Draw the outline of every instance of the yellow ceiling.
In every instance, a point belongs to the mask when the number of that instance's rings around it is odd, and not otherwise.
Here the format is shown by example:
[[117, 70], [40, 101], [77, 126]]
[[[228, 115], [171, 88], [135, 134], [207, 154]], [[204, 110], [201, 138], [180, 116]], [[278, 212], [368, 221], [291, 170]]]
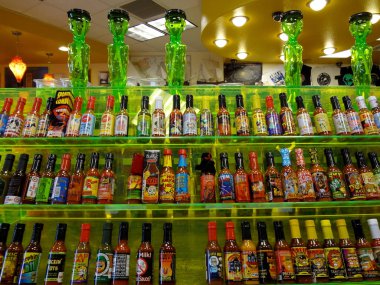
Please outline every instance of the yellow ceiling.
[[[202, 24], [201, 39], [204, 45], [211, 51], [223, 57], [237, 59], [236, 53], [240, 51], [248, 51], [247, 61], [274, 63], [281, 63], [280, 56], [283, 43], [277, 36], [281, 31], [280, 24], [272, 19], [272, 13], [276, 11], [301, 10], [304, 16], [304, 28], [298, 40], [303, 47], [303, 58], [305, 63], [334, 63], [338, 62], [349, 63], [350, 59], [323, 59], [319, 57], [323, 55], [322, 48], [334, 46], [337, 52], [348, 49], [352, 46], [354, 41], [348, 30], [348, 19], [352, 14], [364, 11], [375, 13], [380, 13], [380, 0], [330, 0], [324, 10], [317, 12], [312, 10], [307, 6], [308, 0], [220, 0], [216, 1], [204, 0], [202, 4]], [[380, 37], [380, 21], [373, 26], [373, 32], [368, 38], [368, 42], [373, 46], [380, 45], [380, 41], [375, 40]], [[250, 19], [242, 28], [235, 27], [230, 20], [233, 16], [245, 15]], [[215, 47], [214, 40], [219, 38], [224, 38], [228, 40], [228, 44], [223, 48]], [[374, 63], [380, 63], [380, 51], [373, 51]]]

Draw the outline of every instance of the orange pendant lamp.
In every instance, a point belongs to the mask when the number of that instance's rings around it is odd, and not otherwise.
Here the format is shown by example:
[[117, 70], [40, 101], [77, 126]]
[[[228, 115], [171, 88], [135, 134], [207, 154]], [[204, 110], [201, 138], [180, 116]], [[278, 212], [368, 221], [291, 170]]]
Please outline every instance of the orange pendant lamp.
[[[27, 67], [20, 56], [16, 55], [17, 56], [14, 56], [12, 60], [9, 64], [9, 67], [12, 72], [14, 75], [17, 81], [17, 83], [20, 83], [25, 73]], [[17, 55], [18, 53], [18, 42], [19, 44], [18, 38], [21, 34], [21, 32], [17, 31], [12, 32], [12, 34], [17, 37], [16, 45], [17, 49]]]

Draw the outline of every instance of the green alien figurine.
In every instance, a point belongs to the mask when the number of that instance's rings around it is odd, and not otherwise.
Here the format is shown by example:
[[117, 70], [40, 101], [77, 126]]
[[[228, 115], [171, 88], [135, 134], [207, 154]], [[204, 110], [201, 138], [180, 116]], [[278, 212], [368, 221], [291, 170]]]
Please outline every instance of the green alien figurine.
[[124, 94], [124, 90], [126, 86], [127, 80], [127, 71], [128, 61], [129, 47], [125, 44], [124, 39], [129, 27], [129, 16], [128, 12], [122, 9], [114, 9], [109, 11], [108, 16], [108, 21], [109, 29], [113, 36], [113, 43], [108, 45], [108, 61], [109, 77], [111, 86], [113, 90], [114, 95], [120, 95]]
[[186, 15], [184, 11], [177, 9], [171, 9], [166, 12], [165, 17], [166, 20], [165, 25], [170, 37], [170, 42], [166, 44], [166, 65], [167, 79], [168, 85], [172, 92], [176, 93], [176, 88], [179, 88], [183, 86], [185, 78], [186, 52], [186, 45], [182, 44], [181, 37], [183, 32], [186, 25]]
[[353, 78], [354, 84], [357, 88], [357, 95], [365, 96], [369, 94], [369, 88], [371, 84], [372, 55], [373, 48], [367, 44], [366, 40], [368, 35], [372, 32], [372, 26], [371, 22], [372, 14], [368, 12], [363, 12], [352, 15], [349, 20], [349, 29], [352, 35], [355, 39], [355, 43], [351, 49], [351, 65], [353, 73]]
[[69, 44], [68, 59], [68, 64], [71, 84], [73, 88], [74, 95], [84, 97], [88, 81], [88, 74], [90, 59], [90, 49], [89, 45], [85, 41], [85, 37], [88, 31], [90, 26], [91, 18], [89, 12], [85, 10], [79, 9], [72, 9], [67, 12], [68, 18], [69, 27], [73, 35], [73, 42]]

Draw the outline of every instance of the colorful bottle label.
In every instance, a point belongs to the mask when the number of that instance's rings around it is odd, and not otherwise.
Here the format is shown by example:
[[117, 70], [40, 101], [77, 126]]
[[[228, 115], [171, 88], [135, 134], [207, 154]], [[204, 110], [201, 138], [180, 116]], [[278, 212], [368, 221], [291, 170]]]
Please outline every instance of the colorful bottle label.
[[235, 191], [236, 202], [249, 202], [251, 201], [250, 194], [250, 190], [249, 186], [248, 175], [244, 173], [245, 174], [236, 174], [234, 175]]
[[375, 259], [376, 265], [377, 263], [377, 268], [380, 268], [380, 246], [374, 246], [376, 247], [372, 247], [373, 253], [373, 255]]
[[66, 203], [67, 199], [67, 196], [70, 180], [68, 177], [56, 177], [54, 181], [52, 195], [51, 200], [54, 202], [62, 203]]
[[346, 278], [346, 274], [343, 260], [341, 254], [340, 248], [338, 247], [333, 247], [329, 248], [324, 249], [327, 266], [330, 279], [344, 279]]
[[294, 121], [292, 112], [290, 110], [286, 110], [280, 114], [280, 119], [284, 135], [292, 135], [296, 134], [296, 130], [295, 123]]
[[160, 201], [169, 201], [173, 202], [175, 197], [175, 174], [172, 172], [163, 172], [160, 176], [160, 191], [159, 198], [160, 196]]
[[342, 253], [348, 279], [349, 278], [362, 278], [361, 269], [359, 262], [358, 256], [356, 252], [356, 248], [342, 248]]
[[114, 256], [113, 257], [113, 261], [112, 276], [113, 280], [129, 280], [129, 270], [130, 258], [130, 254], [125, 253], [121, 253], [115, 252]]
[[215, 187], [215, 176], [211, 174], [202, 174], [200, 178], [200, 194], [201, 202], [215, 202], [216, 200]]
[[252, 194], [253, 200], [265, 200], [266, 198], [266, 193], [264, 185], [263, 178], [261, 174], [255, 174], [251, 173], [249, 176], [249, 180], [250, 190]]
[[96, 261], [95, 276], [95, 281], [101, 281], [99, 282], [106, 281], [111, 281], [112, 276], [113, 260], [113, 253], [110, 253], [98, 252]]
[[165, 136], [165, 114], [161, 112], [154, 112], [152, 115], [152, 136], [156, 136], [163, 137]]
[[366, 197], [365, 188], [364, 190], [362, 178], [358, 172], [351, 172], [344, 175], [347, 187], [348, 187], [349, 193], [351, 199], [365, 199]]
[[314, 278], [321, 278], [328, 277], [328, 273], [327, 269], [326, 260], [324, 252], [325, 251], [321, 248], [317, 249], [308, 249], [307, 254], [308, 252], [308, 257], [310, 261], [311, 269]]
[[169, 127], [169, 135], [172, 136], [181, 136], [182, 134], [182, 114], [178, 113], [172, 113], [170, 114]]
[[375, 123], [378, 129], [380, 129], [380, 112], [376, 112], [378, 113], [373, 114]]
[[277, 280], [280, 281], [294, 280], [295, 278], [295, 273], [292, 260], [292, 256], [290, 250], [276, 250], [275, 253], [276, 260], [277, 276]]
[[367, 198], [379, 198], [380, 196], [380, 190], [378, 186], [378, 183], [373, 173], [371, 172], [364, 172], [366, 173], [361, 173], [362, 181], [363, 179], [364, 187], [366, 192]]
[[142, 177], [139, 175], [130, 175], [129, 177], [128, 175], [127, 186], [127, 200], [141, 200], [142, 190]]
[[50, 194], [52, 190], [54, 179], [55, 178], [51, 178], [43, 177], [39, 179], [39, 185], [36, 196], [36, 202], [40, 202], [47, 203], [49, 199]]
[[7, 122], [6, 129], [4, 135], [7, 136], [12, 137], [16, 137], [20, 136], [22, 128], [24, 124], [24, 120], [19, 117], [11, 116], [10, 116]]
[[328, 181], [330, 190], [332, 194], [334, 200], [337, 199], [343, 199], [347, 197], [346, 189], [344, 180], [342, 172], [333, 170], [335, 171], [329, 171], [328, 174]]
[[147, 170], [143, 172], [142, 189], [142, 199], [144, 203], [156, 203], [158, 202], [159, 190], [159, 174], [158, 172], [154, 173], [150, 173], [150, 172], [151, 171]]
[[360, 266], [363, 271], [362, 271], [364, 278], [375, 278], [380, 276], [373, 253], [372, 248], [358, 248], [357, 251], [360, 263]]
[[295, 174], [292, 170], [291, 172], [284, 172], [282, 182], [283, 182], [284, 196], [285, 200], [299, 199], [300, 194], [299, 194], [297, 178], [296, 173]]
[[258, 260], [256, 252], [252, 251], [247, 251], [243, 250], [241, 254], [243, 274], [243, 280], [248, 281], [257, 281], [259, 278]]
[[312, 177], [315, 191], [318, 198], [319, 199], [325, 198], [329, 198], [332, 196], [331, 195], [328, 182], [328, 178], [325, 172], [321, 171], [317, 171], [312, 173]]
[[267, 201], [269, 202], [274, 200], [272, 199], [278, 198], [282, 199], [284, 198], [284, 194], [280, 177], [276, 174], [270, 174], [265, 176], [266, 187], [266, 191]]
[[120, 114], [116, 116], [115, 123], [115, 135], [120, 136], [127, 136], [128, 134], [129, 121], [129, 117], [127, 115], [123, 114]]
[[77, 253], [76, 251], [74, 258], [74, 264], [72, 273], [71, 282], [73, 284], [87, 284], [88, 280], [88, 271], [90, 255], [89, 253]]
[[308, 135], [312, 135], [314, 134], [313, 127], [310, 116], [308, 113], [304, 113], [304, 112], [297, 115], [297, 120], [300, 133], [301, 136]]
[[206, 279], [209, 283], [210, 282], [214, 280], [221, 280], [223, 277], [223, 260], [222, 253], [220, 252], [211, 252], [207, 251], [205, 256], [206, 264]]
[[3, 280], [14, 281], [9, 283], [12, 284], [16, 284], [19, 276], [18, 275], [18, 271], [20, 264], [22, 260], [22, 253], [16, 252], [11, 252], [7, 251], [4, 261], [1, 279], [3, 282]]
[[269, 282], [277, 280], [276, 274], [277, 274], [276, 268], [276, 264], [273, 250], [261, 250], [257, 252], [258, 263], [259, 275], [260, 280], [264, 280], [268, 282]]
[[82, 116], [80, 126], [80, 135], [83, 136], [91, 136], [93, 135], [95, 126], [96, 118], [93, 114], [87, 113], [86, 113]]
[[185, 112], [183, 116], [183, 135], [191, 135], [196, 136], [197, 134], [197, 118], [195, 113], [188, 112]]
[[231, 130], [230, 115], [229, 113], [222, 113], [217, 116], [218, 128], [218, 135], [221, 136], [227, 136], [231, 134]]
[[100, 131], [99, 135], [102, 136], [112, 136], [114, 135], [115, 123], [115, 118], [114, 114], [108, 113], [104, 113], [101, 118]]
[[75, 136], [73, 137], [79, 136], [79, 132], [81, 124], [81, 115], [76, 113], [74, 114], [70, 114], [70, 115], [66, 130], [66, 136]]
[[[38, 122], [37, 130], [36, 132], [36, 136], [40, 136], [42, 137], [46, 136], [47, 131], [50, 123], [49, 115], [47, 114], [42, 116], [41, 116]], [[1, 135], [1, 130], [0, 133]]]
[[350, 129], [348, 123], [347, 118], [345, 114], [341, 112], [338, 113], [334, 115], [333, 116], [333, 121], [335, 128], [335, 130], [336, 134], [350, 134]]
[[29, 178], [29, 183], [27, 187], [26, 193], [26, 197], [34, 199], [36, 196], [39, 185], [40, 177], [36, 176], [32, 176], [30, 177]]
[[98, 200], [108, 200], [112, 201], [113, 199], [115, 187], [115, 178], [111, 177], [101, 177], [99, 181], [98, 196]]
[[303, 199], [314, 199], [316, 198], [316, 194], [314, 190], [313, 183], [312, 174], [311, 176], [310, 172], [305, 170], [306, 171], [297, 171], [298, 185], [298, 190]]
[[363, 133], [363, 128], [361, 124], [359, 116], [357, 112], [346, 112], [346, 116], [351, 132], [351, 134], [354, 134]]
[[84, 182], [82, 197], [82, 198], [87, 199], [97, 199], [98, 192], [99, 186], [99, 178], [95, 176], [86, 176]]
[[236, 132], [238, 136], [241, 135], [249, 135], [250, 132], [249, 123], [248, 117], [246, 112], [244, 111], [245, 112], [241, 112], [239, 115], [235, 116], [235, 122]]
[[283, 131], [280, 123], [279, 116], [277, 113], [273, 112], [274, 113], [267, 113], [266, 116], [266, 121], [268, 129], [268, 134], [271, 135], [282, 135]]
[[137, 129], [137, 136], [140, 137], [145, 137], [150, 136], [151, 124], [151, 116], [149, 116], [146, 114], [141, 114], [138, 116]]
[[31, 252], [25, 252], [23, 258], [23, 262], [21, 268], [21, 272], [19, 282], [20, 284], [37, 283], [37, 279], [39, 263], [40, 263], [41, 253]]
[[9, 117], [9, 115], [5, 114], [0, 114], [0, 136], [3, 136], [6, 129], [7, 124]]
[[175, 176], [175, 182], [176, 200], [177, 202], [184, 201], [188, 201], [189, 197], [189, 174], [187, 173], [177, 173]]
[[368, 111], [366, 112], [360, 112], [359, 116], [361, 124], [364, 130], [364, 133], [370, 135], [375, 134], [379, 134], [379, 131], [374, 121], [374, 118], [372, 113]]
[[153, 253], [151, 252], [138, 252], [137, 258], [136, 273], [136, 282], [153, 282]]
[[322, 133], [331, 132], [331, 127], [329, 122], [328, 115], [325, 113], [319, 113], [315, 115], [314, 114], [314, 119], [316, 130], [316, 131], [318, 134]]
[[209, 111], [205, 112], [202, 112], [200, 115], [200, 136], [213, 136], [214, 134], [214, 123], [212, 113]]
[[234, 182], [232, 174], [228, 173], [223, 173], [218, 175], [218, 182], [219, 190], [220, 200], [235, 200], [235, 193], [234, 186]]
[[292, 247], [291, 250], [291, 254], [293, 262], [295, 274], [298, 276], [308, 276], [312, 275], [312, 269], [311, 271], [310, 261], [308, 257], [307, 248], [305, 247]]
[[160, 282], [166, 282], [175, 281], [176, 265], [176, 254], [173, 252], [161, 252], [159, 255], [159, 270]]
[[265, 115], [261, 112], [254, 112], [253, 115], [252, 119], [253, 127], [253, 134], [256, 135], [268, 135], [266, 122], [265, 118]]
[[242, 264], [240, 252], [225, 252], [225, 272], [226, 272], [225, 276], [225, 280], [230, 281], [242, 281]]
[[63, 284], [63, 280], [65, 265], [66, 253], [64, 252], [50, 252], [48, 258], [47, 267], [46, 271], [45, 282], [49, 281], [53, 281], [59, 283], [59, 284]]
[[39, 118], [35, 115], [28, 115], [25, 120], [25, 122], [22, 133], [22, 136], [27, 137], [31, 137], [35, 136], [37, 128]]

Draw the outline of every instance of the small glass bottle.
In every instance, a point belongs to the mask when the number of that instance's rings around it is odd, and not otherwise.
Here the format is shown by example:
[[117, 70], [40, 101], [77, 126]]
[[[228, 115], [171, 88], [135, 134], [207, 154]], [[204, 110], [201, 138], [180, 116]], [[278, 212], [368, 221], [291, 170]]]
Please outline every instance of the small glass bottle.
[[234, 227], [234, 222], [226, 222], [225, 226], [226, 230], [226, 239], [223, 252], [224, 258], [225, 280], [225, 285], [238, 285], [242, 284], [242, 266], [241, 251], [236, 241]]
[[[372, 171], [375, 177], [375, 179], [377, 182], [378, 187], [380, 188], [380, 164], [376, 153], [374, 152], [369, 152], [368, 155], [368, 157], [370, 161], [372, 167]], [[1, 178], [1, 173], [0, 175], [0, 180]]]
[[81, 227], [80, 239], [75, 251], [74, 255], [74, 259], [71, 278], [70, 285], [81, 284], [87, 284], [89, 277], [88, 273], [89, 269], [89, 264], [91, 252], [90, 245], [90, 228], [91, 228], [90, 224], [82, 224]]
[[97, 203], [100, 204], [112, 204], [114, 196], [115, 190], [115, 174], [113, 170], [113, 163], [114, 155], [111, 153], [107, 153], [105, 157], [105, 165], [100, 175], [98, 192], [97, 199]]
[[177, 169], [175, 176], [175, 202], [178, 203], [190, 203], [189, 182], [189, 174], [187, 166], [186, 155], [187, 157], [186, 150], [181, 148], [178, 152], [179, 157], [179, 161]]
[[111, 284], [112, 280], [113, 255], [112, 239], [112, 235], [113, 225], [112, 223], [107, 222], [103, 224], [103, 228], [102, 241], [100, 247], [98, 248], [96, 260], [96, 266], [94, 280], [94, 285], [107, 284]]
[[355, 154], [357, 162], [359, 172], [363, 182], [364, 188], [366, 192], [367, 200], [376, 200], [380, 199], [380, 190], [377, 179], [375, 178], [374, 174], [371, 170], [367, 165], [363, 152], [356, 152]]
[[127, 204], [139, 204], [141, 203], [142, 195], [142, 187], [143, 173], [144, 157], [142, 154], [138, 153], [134, 153], [132, 159], [132, 163], [131, 167], [130, 174], [128, 177], [127, 182], [126, 196]]
[[48, 159], [45, 171], [41, 174], [41, 177], [39, 181], [39, 186], [37, 190], [36, 197], [36, 204], [50, 204], [51, 200], [51, 196], [54, 183], [55, 175], [56, 177], [55, 171], [55, 167], [57, 156], [54, 154], [50, 154], [48, 158]]
[[151, 243], [151, 229], [152, 225], [149, 223], [144, 223], [142, 226], [142, 240], [137, 252], [136, 269], [136, 285], [153, 285], [154, 261], [154, 250]]
[[269, 152], [265, 154], [266, 158], [267, 169], [265, 173], [266, 196], [266, 200], [269, 202], [283, 202], [284, 200], [284, 192], [282, 187], [282, 183], [280, 174], [275, 166], [274, 156], [273, 153]]
[[10, 180], [13, 175], [12, 172], [13, 165], [15, 158], [16, 157], [12, 154], [7, 154], [4, 162], [2, 170], [0, 173], [0, 204], [4, 204], [4, 200], [6, 193], [7, 195]]
[[84, 184], [85, 175], [84, 170], [85, 158], [85, 154], [81, 153], [78, 153], [76, 163], [75, 170], [71, 176], [68, 190], [67, 199], [67, 204], [81, 204], [82, 194], [82, 192]]
[[161, 96], [157, 96], [155, 100], [155, 108], [152, 114], [152, 137], [165, 137], [166, 132], [165, 121], [165, 114], [163, 110], [163, 100]]
[[40, 116], [40, 110], [42, 102], [42, 99], [36, 97], [33, 104], [32, 109], [27, 115], [25, 119], [24, 125], [22, 131], [22, 136], [25, 137], [34, 137], [36, 134], [38, 123]]
[[19, 160], [17, 168], [10, 180], [7, 193], [4, 200], [4, 204], [21, 204], [21, 202], [22, 190], [26, 180], [26, 170], [29, 158], [29, 154], [21, 154]]
[[259, 273], [259, 280], [260, 284], [272, 284], [276, 282], [277, 278], [276, 261], [273, 248], [269, 242], [267, 235], [266, 226], [266, 222], [257, 222], [258, 239], [258, 243], [256, 248], [257, 252], [258, 267]]
[[103, 113], [101, 117], [100, 130], [99, 136], [114, 136], [115, 124], [114, 104], [114, 100], [115, 102], [114, 96], [110, 95], [107, 98], [106, 105], [106, 109], [104, 113]]
[[50, 97], [47, 99], [47, 103], [45, 111], [42, 113], [38, 122], [38, 124], [36, 132], [36, 137], [46, 137], [47, 132], [49, 127], [54, 103], [54, 98]]
[[247, 203], [251, 201], [250, 194], [250, 190], [248, 174], [246, 172], [244, 168], [243, 155], [242, 153], [238, 152], [239, 153], [235, 153], [235, 159], [236, 171], [234, 174], [234, 185], [236, 198], [236, 202], [240, 202]]
[[173, 95], [173, 108], [169, 118], [169, 136], [173, 137], [182, 136], [183, 132], [183, 118], [182, 113], [180, 109], [180, 96], [178, 95]]
[[374, 257], [377, 265], [377, 268], [380, 268], [380, 231], [378, 221], [377, 219], [368, 219], [367, 221], [370, 231], [372, 240], [371, 244], [373, 252]]
[[258, 164], [258, 160], [256, 152], [249, 152], [249, 162], [251, 170], [249, 174], [248, 174], [250, 189], [251, 194], [253, 203], [254, 202], [266, 202], [266, 193], [264, 183], [264, 177], [260, 169]]
[[26, 103], [26, 99], [21, 97], [20, 97], [17, 102], [16, 108], [13, 113], [9, 116], [5, 130], [4, 135], [4, 137], [19, 137], [22, 132], [22, 128], [24, 124], [24, 117], [23, 113], [24, 107]]
[[164, 162], [163, 167], [160, 174], [161, 174], [159, 178], [160, 179], [159, 188], [159, 203], [174, 203], [175, 199], [175, 173], [172, 167], [172, 151], [169, 149], [164, 149]]
[[82, 194], [82, 204], [96, 204], [97, 202], [97, 198], [99, 186], [100, 174], [98, 169], [99, 161], [99, 153], [93, 152], [91, 155], [90, 165], [90, 169], [87, 172], [84, 180], [84, 184]]
[[139, 113], [138, 112], [137, 127], [137, 137], [149, 137], [151, 134], [151, 115], [149, 111], [149, 97], [147, 96], [142, 96], [141, 103], [141, 109]]
[[40, 172], [42, 161], [42, 155], [40, 154], [35, 154], [34, 156], [33, 163], [31, 169], [31, 171], [27, 174], [24, 186], [23, 185], [22, 198], [22, 204], [35, 204], [35, 201], [41, 175]]
[[370, 96], [368, 99], [368, 101], [370, 105], [372, 114], [373, 114], [375, 123], [378, 129], [380, 129], [380, 109], [379, 104], [377, 100], [376, 96]]
[[333, 109], [332, 119], [334, 124], [336, 134], [339, 135], [349, 135], [351, 134], [349, 125], [347, 119], [346, 115], [345, 113], [341, 111], [340, 105], [337, 96], [333, 96], [329, 98]]
[[163, 241], [160, 248], [159, 255], [159, 285], [176, 285], [176, 250], [172, 243], [172, 223], [164, 223], [163, 230], [164, 230]]
[[4, 131], [5, 133], [6, 128], [10, 113], [10, 110], [13, 103], [13, 99], [11, 98], [5, 98], [4, 104], [2, 109], [0, 113], [0, 137], [4, 136]]
[[244, 107], [243, 97], [241, 94], [237, 95], [236, 96], [236, 104], [235, 119], [236, 135], [239, 136], [249, 136], [250, 134], [250, 130], [249, 123], [248, 114], [245, 108]]
[[217, 239], [217, 223], [213, 221], [208, 223], [208, 241], [207, 246], [205, 250], [205, 259], [206, 277], [206, 281], [208, 285], [224, 285], [223, 278], [223, 258], [222, 251]]
[[328, 116], [325, 110], [324, 110], [320, 101], [320, 96], [318, 95], [313, 95], [312, 98], [315, 109], [314, 112], [314, 124], [316, 128], [316, 133], [319, 135], [331, 135], [332, 131]]
[[53, 189], [51, 197], [51, 203], [54, 204], [66, 204], [67, 200], [67, 195], [70, 182], [70, 178], [71, 174], [70, 172], [71, 166], [71, 155], [67, 153], [62, 155], [61, 167], [56, 176], [54, 180]]
[[296, 135], [296, 129], [292, 111], [289, 107], [287, 100], [287, 97], [285, 93], [280, 93], [279, 96], [281, 106], [280, 115], [280, 120], [282, 127], [283, 131], [283, 135]]
[[200, 125], [200, 136], [214, 136], [214, 118], [212, 113], [209, 108], [209, 102], [208, 98], [203, 98], [202, 103], [202, 109], [200, 113], [200, 121], [199, 119]]
[[119, 233], [118, 244], [114, 251], [112, 271], [112, 285], [129, 285], [129, 277], [130, 255], [130, 248], [128, 244], [128, 229], [129, 225], [128, 222], [121, 222], [119, 228]]
[[7, 248], [7, 243], [6, 245], [9, 230], [10, 226], [10, 224], [6, 223], [1, 223], [0, 226], [0, 268], [4, 267], [3, 266], [4, 259]]
[[301, 136], [310, 136], [314, 135], [314, 132], [312, 123], [310, 115], [306, 109], [304, 105], [303, 99], [300, 95], [296, 97], [297, 109], [297, 118], [298, 126], [300, 133]]
[[211, 153], [202, 153], [201, 164], [196, 166], [196, 170], [201, 170], [200, 183], [200, 201], [206, 203], [216, 203], [215, 178], [216, 171], [215, 167], [215, 163], [212, 159]]
[[357, 95], [356, 100], [359, 110], [359, 115], [360, 121], [364, 130], [365, 135], [377, 135], [379, 134], [379, 130], [375, 123], [374, 117], [372, 113], [367, 108], [364, 97], [362, 96], [358, 96]]
[[253, 134], [254, 135], [260, 136], [264, 136], [268, 135], [268, 133], [266, 121], [264, 113], [261, 109], [260, 99], [259, 95], [255, 94], [252, 98], [252, 103], [253, 107], [252, 114]]
[[183, 115], [183, 135], [186, 136], [196, 136], [197, 134], [197, 118], [195, 110], [193, 106], [193, 96], [188, 94], [187, 96], [186, 94], [186, 107], [185, 111]]
[[266, 99], [266, 107], [267, 109], [265, 117], [266, 117], [266, 122], [268, 129], [268, 134], [271, 136], [279, 136], [283, 134], [282, 125], [281, 127], [280, 119], [278, 114], [275, 110], [272, 96], [267, 96]]
[[291, 202], [295, 202], [302, 201], [302, 197], [300, 193], [299, 192], [298, 184], [296, 172], [294, 170], [291, 165], [290, 153], [289, 149], [285, 148], [280, 149], [280, 151], [282, 159], [282, 165], [281, 176], [282, 186], [284, 190], [284, 197], [285, 201]]
[[128, 96], [126, 95], [122, 95], [121, 98], [120, 105], [120, 109], [119, 113], [116, 114], [115, 123], [115, 131], [114, 129], [115, 136], [120, 136], [120, 137], [124, 136], [128, 136], [129, 120], [129, 116], [127, 108], [128, 108]]
[[350, 129], [352, 135], [363, 135], [364, 131], [359, 117], [359, 114], [353, 109], [350, 97], [345, 95], [342, 99], [345, 107], [345, 112], [346, 116]]
[[314, 188], [316, 195], [318, 201], [331, 201], [332, 199], [328, 181], [328, 177], [325, 169], [320, 165], [318, 157], [318, 153], [316, 148], [310, 148], [309, 151], [311, 163], [311, 166], [310, 171], [312, 175], [313, 182]]
[[324, 151], [326, 158], [327, 167], [328, 167], [327, 171], [327, 175], [329, 187], [332, 194], [332, 199], [336, 201], [339, 200], [347, 200], [348, 198], [346, 186], [343, 173], [337, 166], [334, 159], [333, 152], [331, 148], [326, 148]]
[[160, 174], [159, 165], [159, 161], [160, 151], [158, 150], [147, 151], [147, 149], [144, 153], [144, 163], [145, 167], [143, 171], [142, 180], [142, 203], [147, 204], [157, 204], [159, 200], [159, 178]]
[[231, 136], [231, 131], [230, 114], [227, 109], [226, 106], [226, 100], [225, 95], [221, 94], [218, 97], [219, 107], [218, 114], [217, 112], [217, 117], [218, 135], [221, 136]]
[[297, 148], [293, 151], [295, 152], [297, 169], [296, 173], [297, 175], [299, 192], [302, 197], [302, 200], [305, 201], [311, 202], [316, 200], [316, 195], [313, 184], [313, 180], [311, 172], [306, 168], [306, 164], [304, 158], [303, 151], [301, 148]]
[[95, 104], [96, 99], [94, 96], [90, 96], [87, 103], [87, 109], [84, 114], [83, 114], [81, 119], [79, 135], [82, 136], [93, 136], [95, 127], [96, 119], [95, 112], [94, 114]]
[[221, 153], [220, 154], [220, 167], [221, 169], [218, 176], [219, 195], [222, 203], [231, 203], [235, 202], [235, 198], [234, 179], [229, 168], [228, 158], [228, 154], [224, 152], [223, 152]]
[[83, 100], [81, 97], [76, 97], [74, 103], [74, 108], [69, 117], [69, 118], [66, 129], [66, 136], [69, 137], [78, 137], [80, 132], [80, 129], [82, 114], [81, 112]]
[[341, 154], [343, 158], [344, 165], [343, 172], [347, 189], [348, 189], [349, 196], [351, 200], [365, 200], [366, 198], [366, 192], [364, 187], [362, 178], [357, 168], [353, 165], [349, 151], [347, 148], [343, 148], [342, 150], [341, 148]]
[[244, 283], [242, 284], [259, 284], [259, 273], [257, 255], [256, 247], [252, 240], [251, 233], [250, 223], [248, 221], [244, 221], [241, 223], [242, 243], [240, 247], [241, 251], [242, 269], [242, 275]]

